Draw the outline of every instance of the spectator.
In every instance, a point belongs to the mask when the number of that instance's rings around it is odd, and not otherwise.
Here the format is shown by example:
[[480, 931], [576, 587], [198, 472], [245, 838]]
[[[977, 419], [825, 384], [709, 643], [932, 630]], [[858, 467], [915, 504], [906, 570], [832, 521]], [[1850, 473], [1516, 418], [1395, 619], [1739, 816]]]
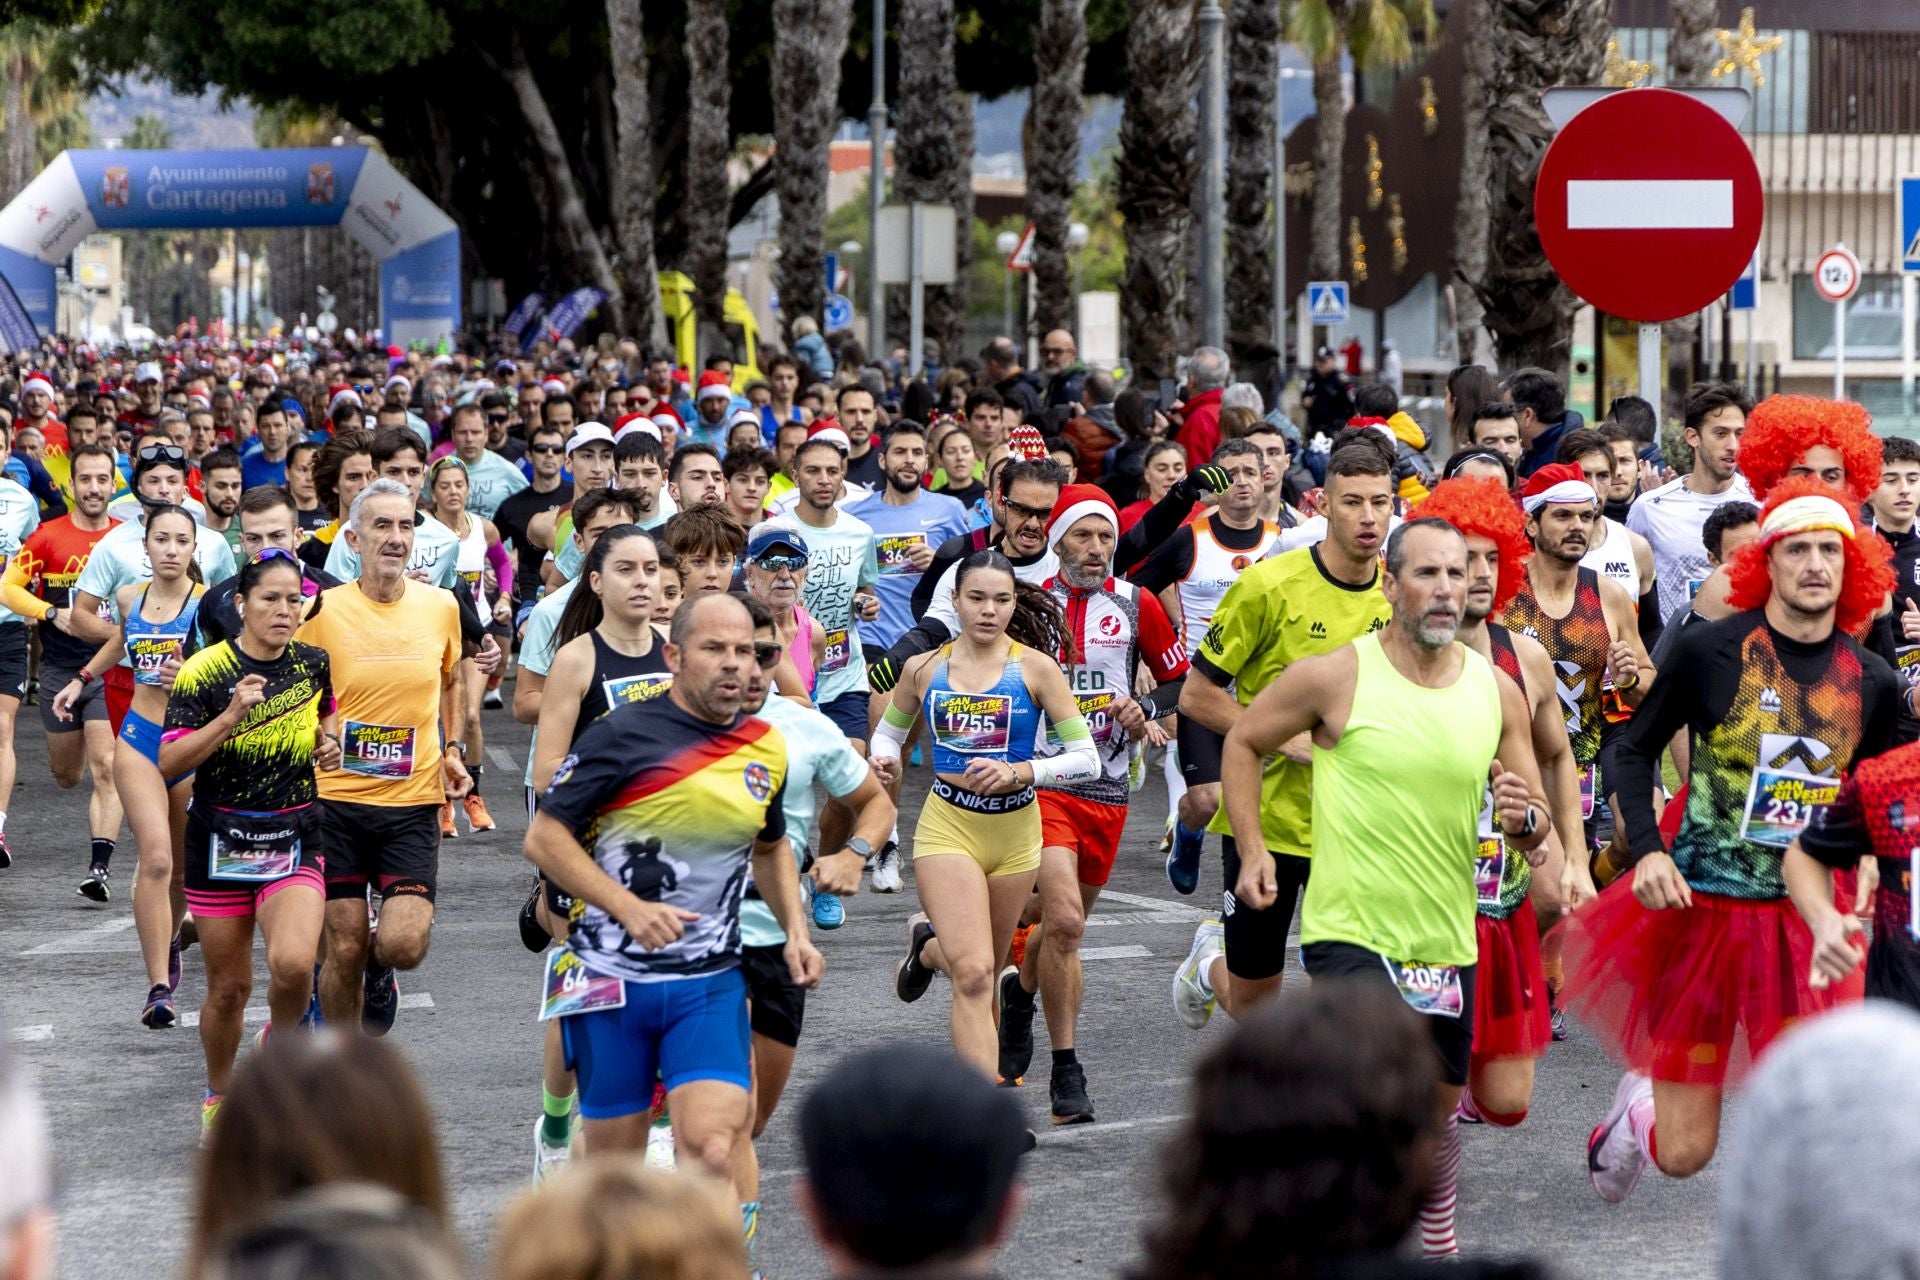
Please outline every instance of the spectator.
[[220, 1109], [200, 1171], [186, 1273], [190, 1280], [204, 1278], [211, 1245], [228, 1232], [245, 1230], [266, 1219], [279, 1201], [307, 1188], [345, 1181], [369, 1181], [390, 1189], [439, 1224], [447, 1225], [446, 1198], [432, 1116], [417, 1080], [398, 1051], [355, 1030], [274, 1037], [238, 1071]]
[[1256, 425], [1260, 423], [1261, 419], [1254, 409], [1236, 405], [1223, 408], [1219, 418], [1219, 432], [1221, 441], [1241, 439]]
[[1038, 375], [1020, 368], [1018, 348], [1011, 338], [997, 337], [981, 350], [979, 357], [982, 365], [981, 380], [998, 392], [1004, 404], [1019, 410], [1019, 421], [1026, 421], [1042, 409], [1042, 387]]
[[795, 1194], [835, 1277], [895, 1273], [962, 1275], [984, 1271], [991, 1254], [1011, 1231], [1024, 1200], [1016, 1179], [1021, 1155], [1033, 1141], [1012, 1098], [948, 1051], [923, 1045], [895, 1044], [843, 1059], [808, 1096], [798, 1117], [805, 1175]]
[[1732, 1137], [1720, 1193], [1721, 1275], [1732, 1280], [1801, 1280], [1806, 1277], [1890, 1278], [1920, 1275], [1920, 1234], [1913, 1227], [1920, 1210], [1920, 1111], [1912, 1086], [1920, 1071], [1920, 1017], [1893, 1002], [1872, 1000], [1819, 1017], [1787, 1035], [1763, 1060], [1746, 1090], [1743, 1119]]
[[520, 1195], [500, 1217], [492, 1268], [492, 1280], [739, 1280], [747, 1266], [738, 1210], [728, 1205], [719, 1184], [647, 1167], [638, 1154], [607, 1154], [575, 1161], [535, 1190]]
[[1316, 351], [1313, 369], [1302, 390], [1302, 403], [1306, 407], [1308, 419], [1307, 434], [1309, 446], [1316, 434], [1331, 438], [1354, 414], [1354, 406], [1348, 382], [1337, 366], [1335, 353], [1331, 347], [1322, 346]]
[[1395, 344], [1391, 339], [1383, 339], [1381, 346], [1381, 354], [1378, 372], [1378, 380], [1393, 389], [1396, 395], [1404, 395], [1404, 377], [1402, 360]]
[[1045, 334], [1041, 346], [1042, 367], [1046, 377], [1044, 404], [1047, 409], [1064, 410], [1085, 407], [1083, 385], [1087, 375], [1086, 366], [1079, 360], [1074, 336], [1068, 330], [1058, 329]]
[[392, 1190], [371, 1183], [346, 1182], [306, 1189], [270, 1208], [260, 1221], [231, 1231], [213, 1245], [203, 1271], [208, 1280], [410, 1280], [460, 1280], [463, 1272], [459, 1251], [442, 1223]]
[[1187, 365], [1183, 420], [1176, 438], [1187, 451], [1189, 469], [1196, 469], [1207, 464], [1220, 441], [1219, 421], [1222, 395], [1230, 378], [1230, 364], [1225, 353], [1213, 347], [1196, 348]]
[[820, 335], [818, 323], [810, 316], [803, 315], [794, 320], [791, 327], [793, 355], [804, 364], [816, 379], [831, 379], [835, 371], [835, 364], [826, 342]]
[[11, 1280], [46, 1280], [53, 1275], [55, 1256], [55, 1219], [51, 1204], [52, 1181], [45, 1107], [19, 1068], [8, 1059], [5, 1040], [0, 1040], [0, 1165], [7, 1173], [0, 1181], [0, 1274]]
[[1251, 410], [1257, 418], [1263, 416], [1266, 411], [1264, 398], [1258, 387], [1250, 382], [1233, 382], [1223, 390], [1221, 402], [1223, 414], [1229, 408], [1241, 407]]
[[1503, 398], [1498, 380], [1492, 372], [1479, 365], [1463, 363], [1447, 375], [1443, 397], [1444, 409], [1451, 428], [1451, 447], [1457, 451], [1472, 443], [1472, 425], [1476, 411], [1483, 405]]
[[1432, 464], [1424, 453], [1428, 442], [1425, 432], [1414, 419], [1400, 408], [1400, 397], [1390, 386], [1376, 381], [1354, 391], [1353, 400], [1358, 418], [1383, 421], [1394, 442], [1396, 458], [1393, 475], [1397, 495], [1410, 504], [1423, 500], [1435, 482]]
[[1524, 368], [1510, 375], [1505, 382], [1506, 397], [1514, 404], [1525, 450], [1515, 470], [1523, 481], [1540, 467], [1554, 462], [1560, 440], [1567, 432], [1584, 427], [1584, 417], [1566, 405], [1566, 384], [1559, 376], [1541, 368]]
[[1166, 418], [1157, 407], [1153, 396], [1135, 386], [1118, 394], [1113, 407], [1115, 424], [1121, 435], [1121, 442], [1115, 449], [1101, 484], [1122, 508], [1141, 497], [1146, 451], [1151, 444], [1164, 437], [1168, 426]]

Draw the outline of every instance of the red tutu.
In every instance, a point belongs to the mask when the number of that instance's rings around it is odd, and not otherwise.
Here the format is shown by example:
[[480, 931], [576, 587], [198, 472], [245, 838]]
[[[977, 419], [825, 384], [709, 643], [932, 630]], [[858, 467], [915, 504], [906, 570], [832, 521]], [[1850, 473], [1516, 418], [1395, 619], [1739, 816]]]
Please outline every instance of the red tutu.
[[1773, 1040], [1798, 1020], [1862, 997], [1865, 977], [1858, 968], [1845, 982], [1818, 992], [1809, 988], [1812, 936], [1788, 900], [1745, 900], [1694, 892], [1692, 909], [1655, 911], [1645, 908], [1632, 894], [1632, 875], [1626, 875], [1564, 922], [1565, 1005], [1622, 1065], [1660, 1081], [1717, 1087], [1736, 1085]]
[[1475, 976], [1472, 1058], [1475, 1062], [1505, 1057], [1543, 1055], [1551, 1041], [1550, 1016], [1536, 915], [1529, 899], [1504, 920], [1477, 915], [1478, 961]]

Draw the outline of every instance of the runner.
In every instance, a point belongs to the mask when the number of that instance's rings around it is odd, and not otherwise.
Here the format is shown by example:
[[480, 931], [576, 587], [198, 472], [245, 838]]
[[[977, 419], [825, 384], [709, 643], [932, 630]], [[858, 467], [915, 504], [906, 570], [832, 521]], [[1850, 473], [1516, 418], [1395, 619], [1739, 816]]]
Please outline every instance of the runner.
[[488, 430], [484, 411], [477, 401], [469, 401], [454, 407], [449, 418], [448, 440], [452, 447], [452, 454], [463, 463], [469, 482], [467, 510], [490, 522], [504, 501], [528, 487], [528, 481], [518, 468], [487, 448]]
[[182, 507], [162, 506], [147, 509], [142, 556], [151, 566], [152, 579], [119, 587], [113, 596], [115, 615], [123, 620], [110, 639], [54, 697], [55, 716], [71, 720], [84, 688], [117, 664], [126, 666], [135, 687], [114, 756], [114, 783], [136, 841], [138, 876], [133, 888], [134, 917], [150, 989], [140, 1018], [151, 1030], [171, 1027], [177, 1019], [172, 999], [181, 977], [179, 930], [186, 914], [177, 832], [183, 831], [189, 791], [186, 777], [161, 774], [158, 761], [169, 686], [202, 591], [193, 554], [198, 527]]
[[[11, 802], [17, 770], [13, 739], [18, 711], [28, 692], [30, 654], [25, 616], [39, 617], [46, 610], [35, 608], [30, 615], [20, 614], [0, 599], [0, 870], [12, 866], [13, 856], [5, 835], [6, 806]], [[29, 536], [39, 528], [41, 520], [38, 500], [25, 488], [10, 478], [0, 478], [0, 565], [10, 564]], [[10, 457], [11, 443], [6, 429], [0, 425], [0, 466]]]
[[[426, 449], [412, 431], [399, 428], [384, 428], [374, 436], [368, 448], [375, 475], [400, 483], [415, 501], [414, 532], [410, 539], [410, 558], [405, 568], [408, 577], [435, 587], [457, 589], [459, 582], [459, 537], [420, 506], [427, 465]], [[360, 559], [353, 538], [335, 538], [326, 560], [325, 570], [344, 584], [362, 577]]]
[[1601, 505], [1590, 547], [1581, 564], [1620, 585], [1635, 606], [1638, 629], [1643, 645], [1650, 651], [1658, 641], [1662, 626], [1651, 548], [1644, 538], [1603, 512], [1613, 486], [1614, 458], [1605, 436], [1597, 430], [1582, 428], [1563, 435], [1555, 460], [1578, 467], [1595, 490]]
[[492, 518], [501, 536], [513, 546], [516, 564], [511, 593], [523, 613], [539, 598], [541, 585], [540, 570], [545, 551], [530, 540], [528, 529], [534, 518], [559, 510], [572, 496], [562, 483], [562, 459], [566, 437], [555, 428], [537, 425], [529, 435], [528, 461], [533, 473], [532, 484], [502, 502]]
[[236, 517], [241, 496], [245, 488], [240, 460], [231, 449], [219, 448], [208, 453], [199, 460], [201, 490], [205, 496], [201, 518], [203, 524], [226, 539], [230, 550], [239, 555], [239, 531]]
[[667, 521], [660, 532], [665, 546], [672, 551], [678, 564], [686, 597], [727, 592], [733, 582], [746, 541], [745, 531], [719, 508], [710, 506], [681, 511]]
[[542, 569], [543, 579], [551, 588], [570, 578], [561, 562], [569, 553], [573, 523], [570, 517], [571, 506], [589, 493], [608, 488], [615, 477], [615, 450], [611, 434], [603, 424], [589, 422], [572, 429], [567, 441], [567, 464], [573, 476], [572, 496], [567, 505], [550, 515], [536, 514], [528, 523], [528, 538], [535, 546], [554, 552], [554, 567]]
[[[1762, 511], [1761, 538], [1735, 556], [1731, 575], [1733, 617], [1684, 629], [1668, 666], [1630, 724], [1618, 750], [1620, 817], [1626, 827], [1634, 873], [1569, 919], [1567, 933], [1568, 1006], [1628, 1070], [1587, 1144], [1590, 1179], [1602, 1199], [1615, 1204], [1631, 1194], [1648, 1160], [1671, 1177], [1688, 1177], [1705, 1166], [1717, 1147], [1724, 1090], [1793, 1022], [1860, 993], [1858, 981], [1811, 989], [1813, 939], [1788, 902], [1781, 857], [1818, 805], [1831, 801], [1842, 773], [1894, 744], [1901, 689], [1891, 669], [1853, 640], [1892, 587], [1883, 547], [1857, 527], [1846, 492], [1811, 478], [1794, 478], [1774, 487]], [[1686, 810], [1669, 855], [1653, 805], [1653, 765], [1665, 743], [1684, 725], [1696, 743]]]
[[314, 463], [321, 445], [315, 440], [305, 440], [292, 446], [288, 452], [286, 488], [295, 500], [300, 527], [304, 533], [311, 533], [326, 525], [332, 519], [321, 504], [314, 478]]
[[813, 705], [817, 674], [826, 650], [826, 632], [799, 601], [808, 575], [809, 553], [807, 538], [784, 519], [759, 524], [747, 540], [745, 568], [742, 575], [748, 595], [767, 607], [783, 651], [775, 670], [775, 682], [782, 693]]
[[[250, 562], [272, 548], [294, 555], [300, 536], [297, 510], [288, 490], [266, 484], [250, 490], [243, 496], [236, 521], [240, 529], [241, 554]], [[237, 643], [245, 628], [238, 605], [239, 574], [209, 588], [196, 613], [195, 626], [187, 641], [185, 657], [224, 641]], [[294, 557], [302, 576], [304, 597], [309, 610], [321, 592], [341, 584], [322, 570]]]
[[318, 500], [330, 519], [301, 543], [298, 552], [301, 559], [315, 569], [323, 569], [354, 498], [376, 477], [371, 457], [372, 435], [355, 431], [335, 434], [314, 456], [314, 479]]
[[[1231, 478], [1214, 510], [1177, 529], [1146, 562], [1128, 576], [1133, 583], [1166, 603], [1188, 660], [1197, 655], [1220, 601], [1236, 579], [1275, 551], [1282, 528], [1260, 517], [1266, 461], [1256, 443], [1232, 439], [1216, 447], [1211, 461]], [[1175, 891], [1190, 896], [1198, 886], [1205, 831], [1219, 806], [1218, 764], [1220, 735], [1188, 716], [1178, 721], [1181, 793], [1171, 797], [1173, 839], [1166, 855], [1166, 874]]]
[[[492, 522], [466, 509], [469, 476], [463, 459], [449, 454], [433, 464], [428, 476], [433, 518], [453, 533], [458, 540], [456, 564], [459, 586], [480, 618], [502, 627], [510, 620], [512, 569], [499, 533]], [[485, 748], [481, 711], [488, 680], [479, 673], [471, 658], [462, 658], [461, 683], [472, 762], [467, 766], [472, 785], [460, 804], [473, 835], [493, 831], [496, 826], [480, 793], [484, 772]], [[451, 800], [443, 803], [439, 816], [442, 838], [454, 838], [455, 808]], [[495, 585], [490, 592], [486, 580], [490, 573]], [[471, 413], [456, 421], [472, 419]]]
[[[1033, 1054], [1032, 1024], [1036, 991], [1044, 1006], [1052, 1050], [1049, 1092], [1053, 1125], [1090, 1122], [1096, 1117], [1075, 1045], [1084, 982], [1079, 951], [1086, 921], [1115, 864], [1126, 823], [1133, 745], [1157, 733], [1156, 719], [1177, 706], [1188, 663], [1174, 626], [1152, 593], [1112, 576], [1112, 555], [1119, 538], [1118, 510], [1105, 492], [1090, 484], [1064, 488], [1048, 533], [1061, 570], [1047, 584], [1063, 615], [1062, 668], [1101, 762], [1094, 779], [1038, 791], [1043, 844], [1037, 882], [1038, 936], [1029, 933], [1022, 963], [1003, 972], [997, 982], [1000, 1009], [998, 1073], [1003, 1084], [1020, 1084]], [[1236, 440], [1242, 451], [1227, 456], [1242, 467], [1228, 493], [1258, 489], [1259, 458], [1252, 446]], [[1135, 673], [1144, 666], [1158, 687], [1136, 700]], [[1068, 748], [1052, 736], [1038, 751], [1042, 761], [1061, 755]]]
[[[1478, 986], [1473, 864], [1462, 854], [1496, 831], [1532, 859], [1552, 828], [1530, 744], [1532, 715], [1514, 683], [1458, 642], [1467, 576], [1466, 539], [1443, 521], [1424, 518], [1404, 525], [1388, 540], [1381, 586], [1393, 609], [1385, 630], [1288, 667], [1260, 692], [1228, 734], [1222, 750], [1222, 802], [1235, 831], [1262, 829], [1262, 760], [1303, 735], [1310, 736], [1313, 768], [1311, 803], [1315, 873], [1306, 883], [1300, 937], [1302, 966], [1313, 979], [1344, 977], [1392, 984], [1414, 1011], [1426, 1016], [1442, 1070], [1437, 1100], [1443, 1131], [1421, 1217], [1422, 1256], [1457, 1255], [1453, 1216], [1461, 1157], [1456, 1109], [1468, 1078]], [[1288, 888], [1260, 836], [1244, 844], [1234, 892], [1255, 910], [1272, 911]]]
[[[984, 1072], [994, 1074], [998, 1047], [992, 1016], [996, 969], [1037, 881], [1043, 834], [1034, 788], [1093, 780], [1101, 770], [1096, 747], [1066, 679], [1050, 654], [1062, 651], [1060, 612], [1051, 595], [1017, 579], [1014, 566], [996, 550], [977, 552], [956, 565], [955, 605], [962, 623], [957, 639], [908, 662], [877, 733], [871, 763], [884, 782], [900, 768], [902, 747], [916, 717], [925, 715], [933, 738], [934, 787], [921, 812], [913, 843], [917, 884], [924, 910], [910, 918], [908, 954], [896, 971], [896, 994], [909, 1003], [924, 994], [936, 970], [948, 974], [952, 984], [951, 1035], [956, 1052]], [[1034, 757], [1043, 712], [1066, 750], [1045, 760]]]
[[1643, 494], [1632, 504], [1626, 527], [1646, 538], [1652, 550], [1663, 622], [1671, 622], [1692, 597], [1708, 573], [1698, 531], [1709, 512], [1729, 501], [1750, 501], [1755, 497], [1736, 467], [1753, 400], [1744, 388], [1732, 383], [1698, 384], [1689, 391], [1683, 410], [1683, 441], [1694, 453], [1691, 473]]
[[750, 529], [766, 517], [766, 498], [771, 477], [777, 466], [773, 453], [758, 445], [757, 423], [745, 421], [742, 428], [753, 428], [755, 444], [730, 451], [723, 461], [723, 472], [726, 483], [726, 511], [744, 528]]
[[[416, 968], [426, 955], [434, 912], [439, 840], [438, 813], [445, 796], [461, 797], [468, 787], [458, 669], [462, 651], [458, 605], [451, 595], [413, 580], [409, 567], [416, 560], [414, 492], [405, 482], [382, 477], [361, 490], [350, 510], [343, 542], [357, 569], [356, 579], [323, 593], [320, 606], [300, 629], [299, 638], [329, 652], [343, 735], [344, 764], [320, 779], [322, 838], [327, 874], [326, 949], [319, 996], [326, 1021], [342, 1028], [363, 1023], [376, 1036], [390, 1030], [399, 1004], [395, 970]], [[368, 894], [378, 896], [377, 933], [370, 934]]]
[[[1193, 660], [1180, 702], [1180, 715], [1224, 737], [1263, 688], [1299, 658], [1328, 653], [1387, 624], [1391, 611], [1380, 585], [1379, 555], [1393, 509], [1392, 451], [1382, 434], [1368, 430], [1347, 437], [1328, 457], [1324, 506], [1328, 535], [1324, 542], [1263, 560], [1242, 574], [1221, 599]], [[1304, 739], [1289, 743], [1266, 763], [1260, 789], [1261, 845], [1276, 854], [1281, 889], [1271, 909], [1249, 905], [1234, 890], [1244, 871], [1227, 809], [1221, 808], [1206, 829], [1222, 835], [1224, 922], [1203, 921], [1173, 984], [1174, 1009], [1189, 1028], [1204, 1026], [1219, 1002], [1236, 1018], [1279, 989], [1297, 893], [1308, 881], [1311, 836], [1309, 804], [1311, 745]]]
[[[1884, 437], [1881, 482], [1869, 499], [1866, 513], [1875, 532], [1891, 551], [1895, 582], [1889, 614], [1875, 620], [1868, 642], [1870, 648], [1891, 663], [1909, 687], [1920, 683], [1920, 533], [1915, 532], [1916, 510], [1920, 510], [1920, 442], [1904, 436]], [[1903, 741], [1920, 740], [1920, 722], [1902, 714], [1901, 736]]]
[[8, 562], [0, 590], [0, 603], [18, 615], [38, 620], [41, 649], [41, 718], [46, 732], [49, 769], [62, 791], [77, 786], [85, 772], [92, 776], [87, 815], [91, 841], [87, 874], [78, 891], [89, 900], [104, 903], [110, 898], [109, 870], [123, 816], [113, 781], [115, 732], [102, 681], [87, 682], [68, 719], [55, 715], [52, 694], [68, 683], [97, 650], [97, 645], [74, 634], [71, 617], [73, 591], [94, 549], [114, 525], [105, 510], [118, 479], [112, 450], [96, 444], [76, 445], [70, 457], [73, 513], [38, 525]]
[[660, 426], [654, 422], [649, 430], [638, 427], [625, 428], [615, 439], [615, 487], [636, 497], [639, 503], [639, 514], [636, 522], [644, 529], [655, 530], [679, 510], [674, 500], [664, 492], [667, 456], [659, 438]]
[[[791, 982], [803, 988], [817, 985], [825, 962], [808, 939], [783, 817], [788, 743], [778, 728], [740, 712], [749, 669], [757, 660], [750, 614], [736, 599], [693, 599], [677, 614], [665, 653], [675, 678], [666, 698], [620, 709], [589, 726], [545, 793], [526, 838], [525, 854], [547, 877], [584, 901], [565, 946], [550, 953], [547, 1015], [561, 1017], [568, 1059], [578, 1073], [587, 1147], [595, 1152], [643, 1149], [656, 1079], [664, 1080], [677, 1152], [711, 1177], [727, 1179], [735, 1140], [751, 1123], [750, 1024], [741, 965], [740, 903], [749, 875], [787, 934], [783, 955]], [[585, 974], [570, 996], [551, 975]], [[752, 1226], [750, 1204], [742, 1196], [743, 1228]]]
[[237, 641], [222, 640], [183, 664], [169, 696], [159, 762], [164, 775], [194, 774], [183, 861], [185, 889], [205, 961], [207, 990], [200, 1012], [200, 1034], [208, 1072], [201, 1114], [203, 1143], [207, 1140], [229, 1081], [253, 984], [252, 941], [256, 920], [265, 941], [270, 1021], [255, 1040], [260, 1044], [272, 1028], [290, 1035], [308, 1009], [324, 912], [324, 872], [314, 771], [340, 767], [341, 743], [326, 651], [291, 640], [306, 607], [305, 580], [291, 551], [274, 547], [248, 563], [237, 577], [245, 628]]

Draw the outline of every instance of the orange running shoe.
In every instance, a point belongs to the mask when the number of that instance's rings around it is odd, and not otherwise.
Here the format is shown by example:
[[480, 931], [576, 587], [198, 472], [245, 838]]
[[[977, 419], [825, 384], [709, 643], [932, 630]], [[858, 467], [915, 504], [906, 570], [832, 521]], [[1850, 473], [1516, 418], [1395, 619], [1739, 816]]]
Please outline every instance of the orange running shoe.
[[1027, 925], [1018, 925], [1015, 930], [1011, 946], [1011, 964], [1017, 968], [1023, 966], [1028, 936], [1033, 926]]
[[457, 831], [455, 826], [454, 805], [450, 800], [442, 803], [440, 811], [440, 824], [441, 838], [446, 839], [457, 838]]
[[463, 801], [464, 810], [471, 829], [474, 833], [493, 831], [496, 825], [490, 814], [482, 797], [478, 795], [470, 794]]

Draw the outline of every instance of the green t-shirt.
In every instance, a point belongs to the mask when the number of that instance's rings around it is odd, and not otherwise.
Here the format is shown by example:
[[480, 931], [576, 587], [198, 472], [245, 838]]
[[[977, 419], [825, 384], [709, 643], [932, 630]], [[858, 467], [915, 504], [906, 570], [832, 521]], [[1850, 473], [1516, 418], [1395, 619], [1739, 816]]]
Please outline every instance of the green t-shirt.
[[[1224, 593], [1194, 659], [1204, 674], [1231, 678], [1239, 704], [1246, 706], [1288, 666], [1303, 658], [1327, 653], [1385, 626], [1392, 612], [1379, 586], [1379, 572], [1368, 586], [1355, 586], [1333, 579], [1322, 566], [1317, 547], [1306, 547], [1271, 557], [1246, 570]], [[1276, 753], [1264, 765], [1262, 791], [1262, 831], [1268, 851], [1303, 857], [1311, 855], [1311, 769]], [[1224, 804], [1207, 828], [1217, 834], [1232, 835]]]

